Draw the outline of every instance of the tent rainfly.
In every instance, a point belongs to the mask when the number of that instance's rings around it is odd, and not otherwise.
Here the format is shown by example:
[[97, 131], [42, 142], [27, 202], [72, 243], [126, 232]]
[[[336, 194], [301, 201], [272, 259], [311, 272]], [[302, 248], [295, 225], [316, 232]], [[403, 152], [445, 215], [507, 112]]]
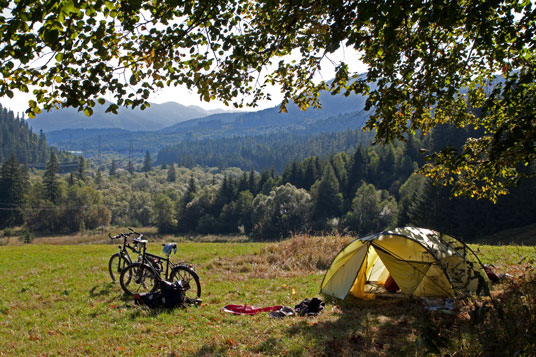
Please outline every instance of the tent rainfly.
[[404, 294], [411, 296], [442, 297], [466, 295], [471, 293], [489, 295], [489, 281], [482, 265], [472, 250], [464, 243], [450, 236], [429, 229], [406, 227], [375, 234], [354, 240], [338, 253], [325, 275], [321, 285], [321, 293], [343, 299], [349, 294], [362, 299], [373, 299], [378, 286], [383, 286], [390, 275]]

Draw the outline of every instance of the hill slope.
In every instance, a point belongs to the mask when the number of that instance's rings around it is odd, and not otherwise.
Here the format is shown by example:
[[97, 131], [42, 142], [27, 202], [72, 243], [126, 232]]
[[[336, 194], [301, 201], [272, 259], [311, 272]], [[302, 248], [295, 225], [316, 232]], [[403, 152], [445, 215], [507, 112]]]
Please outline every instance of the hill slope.
[[145, 131], [158, 130], [186, 120], [203, 117], [220, 111], [208, 111], [196, 106], [186, 106], [173, 102], [159, 104], [152, 104], [147, 110], [120, 108], [118, 114], [105, 113], [106, 105], [94, 107], [94, 113], [91, 117], [87, 117], [82, 113], [70, 108], [45, 112], [33, 119], [29, 120], [29, 124], [35, 131], [42, 130], [45, 132], [67, 129], [91, 129], [110, 128], [123, 129], [133, 131]]

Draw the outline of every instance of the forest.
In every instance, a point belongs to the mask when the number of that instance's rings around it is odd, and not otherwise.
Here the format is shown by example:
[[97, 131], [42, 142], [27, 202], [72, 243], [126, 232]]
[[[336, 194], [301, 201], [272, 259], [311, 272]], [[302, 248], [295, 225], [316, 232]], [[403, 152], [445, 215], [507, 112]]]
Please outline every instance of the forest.
[[[321, 135], [313, 139], [287, 140], [287, 146], [271, 146], [268, 140], [245, 138], [192, 142], [175, 147], [178, 159], [174, 162], [157, 162], [147, 151], [143, 161], [113, 161], [98, 167], [81, 156], [77, 157], [48, 148], [44, 134], [38, 136], [30, 131], [24, 121], [3, 109], [0, 123], [3, 135], [1, 148], [5, 158], [2, 163], [0, 183], [0, 228], [22, 227], [33, 234], [73, 233], [111, 225], [124, 226], [157, 226], [160, 233], [203, 234], [245, 234], [254, 240], [270, 240], [283, 238], [295, 233], [345, 233], [363, 235], [396, 226], [414, 225], [436, 229], [469, 241], [500, 230], [533, 223], [536, 219], [536, 202], [531, 199], [536, 193], [535, 178], [524, 180], [495, 204], [489, 201], [452, 196], [449, 186], [435, 186], [425, 177], [414, 173], [424, 162], [422, 151], [430, 152], [450, 144], [454, 149], [475, 133], [469, 129], [438, 126], [429, 136], [413, 135], [404, 140], [382, 145], [372, 145], [368, 139], [353, 131]], [[222, 165], [222, 161], [201, 161], [209, 158], [207, 151], [230, 157], [235, 151], [237, 160], [247, 156], [256, 141], [258, 152], [268, 156], [263, 163], [255, 154], [250, 157], [251, 170]], [[304, 157], [303, 148], [313, 142], [312, 147], [341, 148], [341, 152], [329, 155], [319, 149], [320, 154]], [[17, 146], [8, 139], [22, 136], [26, 141], [19, 140]], [[46, 161], [44, 170], [31, 164]], [[273, 163], [284, 161], [287, 165], [275, 167]], [[187, 157], [190, 167], [183, 166]], [[191, 150], [189, 155], [184, 154], [187, 147]], [[524, 170], [535, 170], [533, 165]]]

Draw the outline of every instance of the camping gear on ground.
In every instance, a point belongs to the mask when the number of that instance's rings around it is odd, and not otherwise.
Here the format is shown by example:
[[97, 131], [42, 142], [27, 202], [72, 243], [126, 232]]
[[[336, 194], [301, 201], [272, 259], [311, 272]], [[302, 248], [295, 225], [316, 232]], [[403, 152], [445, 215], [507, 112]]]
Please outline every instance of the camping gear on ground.
[[322, 312], [325, 307], [325, 303], [321, 300], [317, 298], [310, 299], [305, 299], [297, 305], [296, 304], [295, 309], [296, 313], [300, 316], [316, 316]]
[[269, 312], [276, 311], [282, 308], [282, 306], [257, 307], [248, 305], [237, 305], [229, 304], [223, 308], [225, 312], [231, 313], [235, 315], [252, 315], [257, 314], [263, 312]]
[[164, 307], [169, 308], [173, 308], [179, 306], [184, 305], [185, 299], [185, 289], [183, 285], [182, 281], [176, 281], [172, 283], [167, 281], [160, 281], [160, 288], [162, 295], [162, 299]]
[[380, 292], [390, 274], [402, 293], [412, 296], [450, 297], [472, 293], [489, 295], [489, 281], [483, 266], [474, 253], [466, 244], [450, 236], [429, 229], [406, 227], [367, 236], [353, 241], [340, 251], [327, 271], [321, 284], [321, 293], [343, 299], [349, 294], [362, 299], [373, 299], [376, 292]]
[[297, 305], [296, 304], [294, 311], [292, 308], [284, 306], [279, 306], [258, 307], [247, 305], [237, 305], [231, 304], [227, 305], [222, 309], [226, 312], [236, 315], [252, 315], [264, 312], [269, 312], [271, 317], [283, 318], [289, 316], [293, 316], [297, 315], [302, 316], [317, 316], [325, 307], [325, 303], [321, 300], [317, 298], [305, 299]]
[[292, 308], [284, 306], [281, 307], [281, 308], [275, 311], [270, 312], [270, 316], [276, 318], [282, 318], [290, 316], [295, 316], [295, 312]]
[[429, 311], [434, 311], [441, 312], [449, 314], [453, 312], [454, 306], [454, 299], [450, 298], [443, 299], [431, 298], [422, 297], [421, 299], [424, 305], [424, 308]]
[[136, 304], [142, 305], [151, 308], [160, 308], [158, 307], [173, 308], [183, 306], [185, 302], [185, 290], [180, 280], [173, 283], [166, 281], [160, 281], [160, 290], [141, 294], [134, 294], [133, 297]]
[[147, 306], [147, 307], [152, 309], [161, 307], [163, 306], [162, 295], [160, 291], [154, 291], [156, 292], [151, 292], [138, 294], [134, 294], [133, 297], [135, 304], [143, 306]]

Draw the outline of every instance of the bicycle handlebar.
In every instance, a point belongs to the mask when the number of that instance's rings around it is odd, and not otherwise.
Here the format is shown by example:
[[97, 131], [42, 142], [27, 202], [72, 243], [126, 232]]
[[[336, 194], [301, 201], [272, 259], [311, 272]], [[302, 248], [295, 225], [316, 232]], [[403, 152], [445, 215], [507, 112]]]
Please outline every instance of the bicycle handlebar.
[[136, 234], [140, 236], [144, 235], [135, 231], [131, 228], [128, 228], [130, 232], [128, 233], [129, 235], [132, 234]]
[[139, 236], [135, 238], [137, 239], [141, 239], [143, 236], [144, 235], [140, 233], [135, 231], [131, 228], [127, 228], [131, 231], [128, 233], [119, 233], [118, 235], [112, 236], [111, 233], [108, 233], [109, 238], [113, 240], [123, 238], [128, 238], [130, 235], [135, 234]]
[[112, 236], [111, 233], [108, 233], [109, 238], [113, 240], [125, 237], [125, 234], [123, 233], [119, 233], [118, 235]]

